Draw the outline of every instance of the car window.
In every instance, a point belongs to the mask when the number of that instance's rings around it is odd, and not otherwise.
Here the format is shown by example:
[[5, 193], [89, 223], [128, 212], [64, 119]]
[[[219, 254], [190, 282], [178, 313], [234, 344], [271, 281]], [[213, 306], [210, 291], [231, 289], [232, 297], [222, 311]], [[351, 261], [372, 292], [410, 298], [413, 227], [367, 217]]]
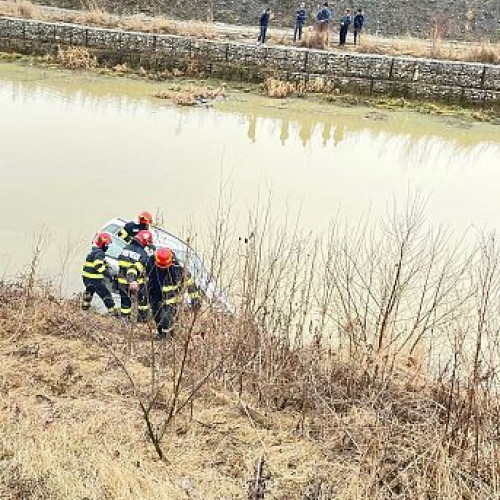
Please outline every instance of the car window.
[[106, 253], [107, 256], [114, 258], [118, 258], [123, 249], [126, 245], [126, 242], [119, 238], [113, 235], [111, 235], [112, 242], [108, 249]]
[[112, 223], [114, 224], [110, 224], [104, 228], [103, 227], [103, 232], [106, 232], [110, 234], [111, 235], [115, 235], [119, 232], [122, 227], [122, 226]]

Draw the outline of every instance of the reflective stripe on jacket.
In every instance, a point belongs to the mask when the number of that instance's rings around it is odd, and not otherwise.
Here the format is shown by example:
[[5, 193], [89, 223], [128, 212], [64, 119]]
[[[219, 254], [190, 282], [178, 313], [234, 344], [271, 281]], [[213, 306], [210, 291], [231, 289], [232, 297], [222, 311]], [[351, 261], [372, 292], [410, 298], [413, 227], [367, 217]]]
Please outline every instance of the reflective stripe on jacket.
[[118, 284], [127, 284], [135, 281], [139, 284], [143, 284], [147, 263], [150, 258], [146, 249], [136, 241], [133, 241], [125, 247], [118, 258], [119, 271], [118, 276]]
[[194, 279], [186, 268], [181, 265], [176, 258], [173, 264], [169, 269], [161, 269], [154, 265], [151, 265], [148, 274], [148, 293], [151, 302], [158, 303], [163, 303], [166, 305], [173, 305], [181, 303], [185, 292], [189, 293], [188, 296], [191, 300], [201, 299], [201, 294], [196, 284]]
[[86, 278], [93, 279], [103, 279], [105, 275], [107, 267], [105, 260], [105, 253], [100, 247], [94, 246], [87, 256], [82, 271], [82, 276]]
[[118, 236], [122, 239], [128, 243], [131, 242], [134, 237], [142, 230], [148, 229], [148, 226], [146, 224], [140, 223], [133, 221], [129, 221], [131, 222], [126, 223], [124, 227], [119, 231]]

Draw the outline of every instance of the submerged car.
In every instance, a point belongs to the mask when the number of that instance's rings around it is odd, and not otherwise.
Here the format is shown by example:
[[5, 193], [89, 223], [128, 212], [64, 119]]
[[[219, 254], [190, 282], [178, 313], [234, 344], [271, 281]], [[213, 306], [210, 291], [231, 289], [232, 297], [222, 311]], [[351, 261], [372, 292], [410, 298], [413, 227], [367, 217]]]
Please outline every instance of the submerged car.
[[[158, 248], [168, 248], [172, 250], [182, 265], [186, 267], [194, 278], [197, 285], [211, 303], [221, 306], [225, 312], [233, 313], [233, 309], [230, 304], [226, 293], [218, 288], [216, 281], [213, 276], [209, 272], [201, 259], [190, 245], [167, 231], [156, 227], [149, 227], [153, 237], [154, 245]], [[112, 242], [106, 253], [106, 259], [110, 268], [114, 274], [118, 274], [118, 258], [127, 243], [117, 235], [128, 221], [121, 218], [116, 218], [109, 221], [100, 231], [110, 234]]]

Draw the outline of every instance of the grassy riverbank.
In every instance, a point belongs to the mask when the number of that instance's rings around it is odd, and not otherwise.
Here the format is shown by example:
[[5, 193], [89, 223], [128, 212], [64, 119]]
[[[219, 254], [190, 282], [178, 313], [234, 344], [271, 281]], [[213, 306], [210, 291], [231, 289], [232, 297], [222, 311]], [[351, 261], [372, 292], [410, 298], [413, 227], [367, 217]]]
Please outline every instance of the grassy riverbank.
[[275, 499], [286, 500], [493, 499], [500, 494], [498, 311], [500, 304], [500, 248], [493, 234], [455, 240], [445, 228], [428, 228], [420, 197], [408, 203], [402, 212], [396, 209], [382, 224], [332, 222], [327, 232], [315, 237], [308, 231], [276, 224], [270, 205], [255, 208], [239, 226], [221, 193], [206, 247], [198, 249], [217, 284], [226, 291], [235, 312], [228, 314], [205, 302], [198, 315], [181, 308], [173, 342], [153, 342], [154, 324], [139, 325], [80, 310], [79, 301], [61, 297], [52, 284], [39, 278], [40, 242], [25, 276], [15, 282], [0, 282], [0, 355], [2, 359], [0, 419], [0, 498], [68, 499]]
[[[459, 423], [446, 412], [453, 389], [444, 380], [433, 381], [417, 359], [411, 356], [390, 367], [386, 358], [363, 350], [346, 355], [316, 346], [292, 347], [265, 331], [258, 332], [249, 324], [207, 312], [196, 322], [187, 321], [173, 344], [151, 344], [148, 329], [130, 328], [96, 313], [83, 314], [75, 302], [57, 297], [47, 286], [24, 283], [0, 284], [0, 351], [2, 358], [0, 422], [0, 496], [7, 499], [24, 498], [60, 500], [69, 498], [108, 499], [286, 499], [493, 498], [498, 494], [498, 449], [495, 439], [481, 449], [479, 462], [474, 452], [473, 435], [453, 434]], [[150, 420], [160, 427], [173, 405], [174, 410], [161, 441], [162, 459], [151, 444], [141, 404], [151, 403]], [[495, 406], [492, 401], [482, 409], [481, 432], [494, 433], [486, 416]], [[467, 398], [458, 398], [453, 405], [467, 404]], [[175, 382], [181, 380], [176, 403]]]

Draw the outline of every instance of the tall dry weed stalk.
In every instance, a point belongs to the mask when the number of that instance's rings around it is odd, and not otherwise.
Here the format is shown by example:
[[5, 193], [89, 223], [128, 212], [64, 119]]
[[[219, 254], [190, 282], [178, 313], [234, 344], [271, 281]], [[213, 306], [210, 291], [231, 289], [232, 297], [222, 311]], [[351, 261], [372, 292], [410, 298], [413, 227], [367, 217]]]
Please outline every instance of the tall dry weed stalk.
[[[211, 258], [219, 276], [225, 261], [235, 272], [226, 283], [238, 309], [236, 339], [242, 339], [243, 370], [231, 367], [225, 383], [241, 394], [246, 386], [257, 392], [259, 402], [267, 407], [282, 408], [290, 405], [305, 412], [327, 407], [335, 387], [325, 385], [329, 372], [339, 376], [334, 367], [343, 352], [352, 362], [357, 375], [345, 382], [346, 396], [364, 397], [379, 391], [378, 398], [397, 382], [402, 364], [414, 367], [424, 364], [443, 385], [435, 387], [434, 397], [441, 402], [440, 418], [449, 423], [441, 436], [443, 446], [453, 446], [465, 453], [474, 452], [471, 466], [490, 458], [485, 439], [496, 440], [492, 423], [500, 408], [490, 397], [495, 394], [500, 360], [494, 347], [499, 343], [498, 329], [491, 315], [500, 306], [498, 252], [491, 239], [478, 248], [464, 246], [463, 241], [455, 242], [447, 230], [426, 228], [423, 215], [424, 203], [417, 197], [402, 214], [394, 210], [384, 225], [374, 230], [366, 221], [354, 228], [333, 223], [325, 239], [302, 233], [294, 225], [291, 231], [276, 226], [269, 207], [257, 210], [249, 218], [245, 235], [241, 236], [236, 254], [228, 255], [228, 223], [218, 220], [219, 236]], [[328, 345], [336, 347], [337, 355], [330, 359], [324, 350]]]

